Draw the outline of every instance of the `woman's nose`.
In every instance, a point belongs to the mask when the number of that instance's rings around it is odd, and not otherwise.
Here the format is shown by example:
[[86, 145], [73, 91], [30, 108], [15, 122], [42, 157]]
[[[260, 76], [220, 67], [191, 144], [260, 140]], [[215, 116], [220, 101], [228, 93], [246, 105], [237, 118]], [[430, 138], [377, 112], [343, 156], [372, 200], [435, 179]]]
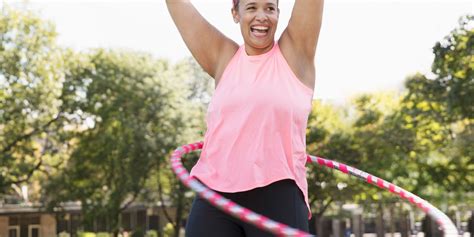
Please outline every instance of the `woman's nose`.
[[263, 11], [265, 10], [258, 10], [256, 14], [256, 20], [261, 21], [265, 21], [267, 18], [267, 16], [265, 12]]

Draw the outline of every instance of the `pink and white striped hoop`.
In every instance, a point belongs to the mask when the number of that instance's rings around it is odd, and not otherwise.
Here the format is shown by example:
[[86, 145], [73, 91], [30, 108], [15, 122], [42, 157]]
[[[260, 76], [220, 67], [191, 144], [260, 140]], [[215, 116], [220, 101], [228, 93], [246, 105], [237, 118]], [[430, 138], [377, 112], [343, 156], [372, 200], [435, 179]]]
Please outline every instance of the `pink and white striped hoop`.
[[[198, 150], [202, 149], [203, 141], [186, 145], [177, 148], [173, 153], [170, 160], [172, 169], [178, 177], [183, 183], [209, 202], [226, 213], [253, 225], [270, 232], [278, 236], [293, 236], [300, 237], [313, 236], [310, 234], [277, 222], [258, 214], [227, 199], [206, 187], [193, 177], [190, 176], [188, 172], [183, 166], [181, 160], [182, 155]], [[314, 163], [334, 169], [338, 170], [346, 174], [357, 177], [368, 183], [389, 191], [408, 201], [431, 217], [439, 224], [440, 228], [443, 232], [445, 237], [451, 237], [458, 236], [458, 230], [450, 219], [442, 212], [428, 202], [413, 194], [393, 184], [382, 179], [347, 165], [323, 158], [307, 155], [308, 162]]]

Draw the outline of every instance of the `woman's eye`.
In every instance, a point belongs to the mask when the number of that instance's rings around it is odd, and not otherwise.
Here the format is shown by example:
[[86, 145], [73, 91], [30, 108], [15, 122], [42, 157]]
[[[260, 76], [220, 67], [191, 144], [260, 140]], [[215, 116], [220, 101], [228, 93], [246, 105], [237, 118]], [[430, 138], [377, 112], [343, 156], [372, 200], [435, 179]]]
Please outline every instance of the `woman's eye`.
[[275, 11], [275, 8], [274, 7], [270, 7], [266, 9], [269, 11]]
[[253, 10], [257, 8], [254, 7], [248, 7], [247, 10]]

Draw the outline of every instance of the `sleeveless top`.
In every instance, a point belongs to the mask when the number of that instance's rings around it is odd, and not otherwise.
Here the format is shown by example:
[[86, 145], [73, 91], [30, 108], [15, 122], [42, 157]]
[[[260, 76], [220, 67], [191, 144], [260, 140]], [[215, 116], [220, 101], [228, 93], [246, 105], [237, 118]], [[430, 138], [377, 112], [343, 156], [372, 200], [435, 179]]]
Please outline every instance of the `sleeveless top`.
[[307, 121], [312, 105], [313, 90], [302, 83], [293, 72], [282, 54], [276, 41], [273, 48], [264, 54], [253, 56], [247, 55], [244, 44], [240, 47], [227, 66], [219, 82], [209, 105], [206, 118], [207, 128], [205, 135], [203, 148], [199, 159], [192, 169], [190, 174], [212, 189], [221, 192], [241, 192], [264, 186], [283, 179], [293, 179], [303, 194], [308, 210], [308, 218], [312, 218], [308, 201], [306, 173], [306, 135]]

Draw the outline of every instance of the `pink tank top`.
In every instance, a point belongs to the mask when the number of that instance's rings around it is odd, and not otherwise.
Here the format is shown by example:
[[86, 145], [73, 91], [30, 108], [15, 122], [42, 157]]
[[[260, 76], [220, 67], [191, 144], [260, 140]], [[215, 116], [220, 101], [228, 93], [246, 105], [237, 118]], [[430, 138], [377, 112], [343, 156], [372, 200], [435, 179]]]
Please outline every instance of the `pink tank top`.
[[[211, 189], [222, 192], [241, 192], [264, 186], [283, 179], [293, 179], [304, 195], [305, 201], [309, 211], [306, 174], [306, 133], [307, 121], [312, 105], [313, 90], [302, 83], [293, 72], [283, 56], [277, 42], [269, 52], [254, 56], [248, 56], [245, 50], [245, 46], [241, 46], [227, 66], [217, 87], [209, 105], [207, 115], [207, 129], [200, 158], [191, 171], [191, 175], [197, 178]], [[310, 210], [307, 218], [311, 218]]]

